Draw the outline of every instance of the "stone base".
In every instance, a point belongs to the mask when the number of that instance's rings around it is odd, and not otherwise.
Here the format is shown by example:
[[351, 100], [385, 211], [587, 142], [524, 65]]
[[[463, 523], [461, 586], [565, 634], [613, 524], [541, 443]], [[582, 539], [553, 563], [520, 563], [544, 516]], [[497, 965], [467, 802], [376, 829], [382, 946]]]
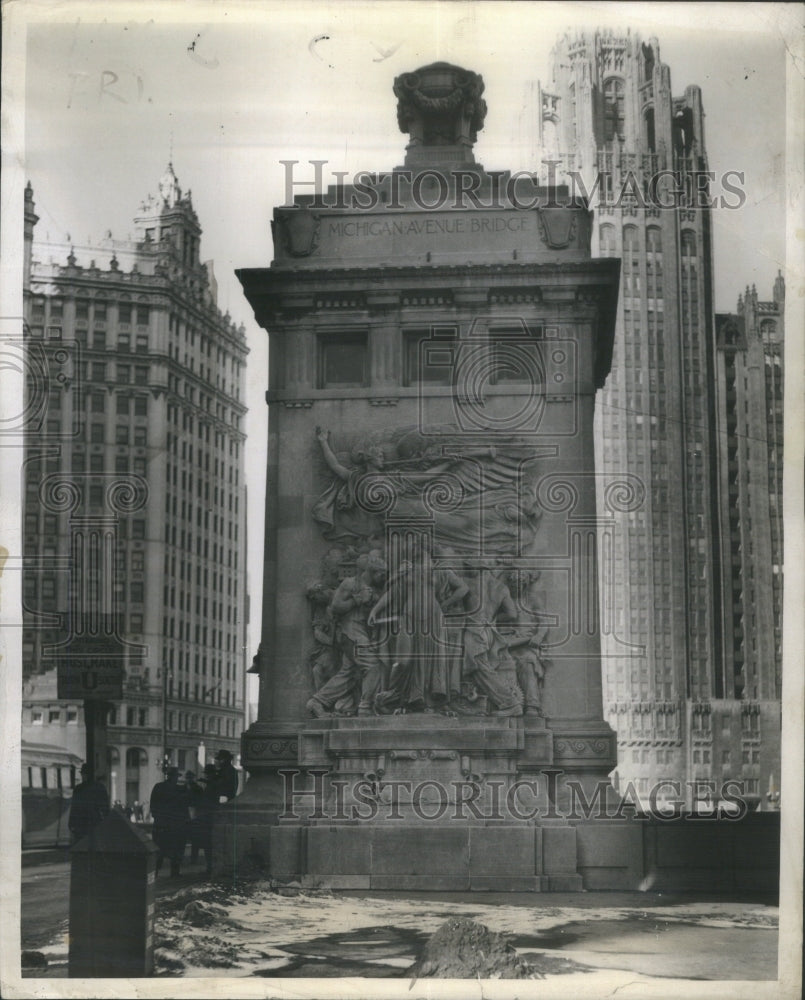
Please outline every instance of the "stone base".
[[298, 881], [309, 887], [413, 891], [485, 891], [520, 892], [627, 891], [776, 892], [779, 878], [779, 813], [750, 814], [742, 820], [632, 818], [542, 821], [535, 824], [498, 824], [445, 826], [386, 822], [370, 824], [288, 823], [266, 810], [236, 801], [220, 810], [214, 833], [215, 873], [232, 875], [242, 868], [282, 881]]
[[483, 717], [475, 719], [415, 716], [313, 720], [283, 729], [258, 722], [244, 737], [244, 757], [251, 775], [240, 797], [219, 812], [215, 833], [215, 867], [221, 873], [246, 868], [277, 879], [340, 889], [567, 892], [572, 891], [776, 891], [779, 868], [779, 813], [748, 813], [742, 820], [677, 817], [663, 819], [618, 812], [605, 776], [610, 766], [611, 731], [606, 726]]
[[615, 763], [614, 732], [604, 723], [563, 722], [554, 726], [541, 717], [452, 717], [426, 713], [403, 716], [338, 717], [308, 720], [295, 726], [257, 723], [243, 736], [243, 760], [251, 775], [241, 796], [220, 814], [216, 836], [222, 869], [248, 863], [275, 878], [338, 888], [479, 891], [577, 891], [584, 886], [578, 866], [578, 837], [574, 825], [562, 819], [570, 797], [567, 782], [575, 782], [589, 802], [595, 791], [612, 792], [606, 778]]
[[582, 889], [582, 879], [576, 872], [576, 832], [570, 825], [553, 826], [548, 830], [530, 824], [485, 826], [463, 824], [452, 827], [386, 823], [365, 824], [294, 824], [281, 821], [260, 826], [254, 815], [224, 808], [215, 829], [216, 868], [221, 871], [236, 869], [238, 855], [246, 862], [263, 867], [268, 876], [281, 881], [300, 881], [304, 886], [338, 889], [376, 889], [430, 891], [572, 891]]

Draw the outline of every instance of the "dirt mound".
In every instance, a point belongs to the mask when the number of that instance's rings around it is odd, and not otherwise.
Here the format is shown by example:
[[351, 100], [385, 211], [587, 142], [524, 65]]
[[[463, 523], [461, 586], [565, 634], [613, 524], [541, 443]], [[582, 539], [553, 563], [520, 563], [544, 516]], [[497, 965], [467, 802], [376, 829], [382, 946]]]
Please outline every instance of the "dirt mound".
[[188, 933], [179, 933], [167, 934], [158, 932], [155, 936], [155, 972], [156, 976], [169, 975], [183, 975], [188, 968], [232, 969], [239, 967], [239, 960], [244, 950], [242, 943], [229, 941], [209, 933], [201, 936], [193, 930]]
[[442, 925], [426, 943], [419, 958], [408, 971], [407, 975], [415, 979], [427, 977], [438, 978], [475, 979], [522, 979], [543, 978], [542, 973], [519, 957], [505, 936], [491, 931], [485, 926], [469, 919], [451, 919]]
[[226, 916], [227, 911], [222, 907], [205, 903], [200, 900], [193, 900], [186, 905], [182, 913], [182, 917], [184, 921], [191, 924], [196, 927], [206, 927], [211, 926], [218, 921], [220, 917]]
[[187, 886], [172, 894], [157, 898], [157, 912], [161, 914], [184, 910], [189, 903], [197, 901], [213, 904], [228, 904], [245, 895], [224, 885], [205, 885]]

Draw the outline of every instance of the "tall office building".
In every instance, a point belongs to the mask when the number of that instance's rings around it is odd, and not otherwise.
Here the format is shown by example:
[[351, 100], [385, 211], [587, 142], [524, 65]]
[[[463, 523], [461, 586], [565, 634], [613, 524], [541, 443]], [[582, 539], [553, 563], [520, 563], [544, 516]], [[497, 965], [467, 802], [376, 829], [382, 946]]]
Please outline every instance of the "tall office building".
[[[739, 297], [736, 313], [716, 313], [716, 387], [720, 449], [722, 560], [727, 569], [723, 594], [724, 641], [727, 659], [733, 666], [732, 685], [726, 696], [741, 700], [743, 746], [734, 748], [751, 788], [757, 788], [767, 806], [779, 801], [780, 706], [782, 674], [783, 511], [782, 507], [784, 328], [785, 285], [779, 272], [769, 301], [761, 301], [754, 286]], [[722, 757], [733, 751], [725, 745]]]
[[721, 484], [724, 562], [730, 569], [724, 593], [725, 642], [734, 666], [733, 688], [735, 696], [756, 700], [779, 699], [781, 687], [783, 547], [782, 499], [784, 322], [785, 285], [781, 274], [777, 273], [771, 301], [760, 301], [754, 286], [739, 297], [736, 313], [716, 314], [717, 350], [717, 387], [722, 455], [727, 459], [720, 464]]
[[[774, 747], [779, 748], [779, 703], [761, 710], [761, 698], [779, 698], [779, 687], [738, 683], [744, 661], [736, 659], [731, 590], [747, 571], [744, 563], [735, 568], [731, 527], [736, 523], [720, 470], [726, 459], [719, 430], [729, 405], [714, 390], [728, 355], [716, 347], [713, 293], [713, 255], [701, 89], [689, 85], [680, 97], [673, 96], [669, 68], [661, 62], [658, 41], [606, 32], [561, 37], [553, 51], [553, 84], [539, 89], [540, 137], [544, 158], [558, 164], [559, 178], [589, 192], [595, 215], [594, 253], [623, 260], [612, 373], [597, 402], [596, 449], [602, 484], [627, 472], [641, 479], [646, 495], [639, 510], [616, 517], [612, 530], [604, 533], [600, 570], [605, 711], [619, 738], [618, 783], [632, 782], [642, 798], [658, 780], [721, 782], [725, 777], [745, 778], [748, 790], [759, 791], [767, 772], [743, 767], [747, 760], [729, 734], [744, 733], [755, 748], [759, 714], [768, 714], [769, 767], [774, 768]], [[698, 794], [689, 787], [685, 796], [689, 806]], [[704, 786], [698, 797], [719, 797]]]
[[[83, 756], [82, 703], [58, 701], [55, 664], [58, 654], [81, 630], [92, 631], [93, 615], [125, 651], [124, 698], [110, 712], [108, 736], [110, 793], [123, 801], [143, 800], [160, 776], [165, 750], [171, 762], [196, 770], [202, 757], [224, 747], [237, 755], [245, 708], [246, 587], [243, 377], [247, 352], [244, 329], [218, 310], [212, 264], [199, 259], [201, 229], [191, 201], [169, 165], [157, 192], [140, 206], [133, 241], [106, 240], [92, 248], [33, 241], [36, 218], [30, 184], [25, 199], [25, 290], [28, 430], [24, 468], [23, 740], [63, 746]], [[48, 779], [44, 771], [32, 783]]]

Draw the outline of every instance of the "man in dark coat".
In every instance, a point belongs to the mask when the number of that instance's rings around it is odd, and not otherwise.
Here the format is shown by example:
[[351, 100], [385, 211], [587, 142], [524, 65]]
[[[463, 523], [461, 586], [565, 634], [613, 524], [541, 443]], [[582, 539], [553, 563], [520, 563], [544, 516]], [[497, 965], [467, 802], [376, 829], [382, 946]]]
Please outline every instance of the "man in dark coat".
[[88, 763], [81, 766], [81, 783], [75, 787], [73, 791], [68, 825], [71, 832], [71, 842], [74, 844], [85, 836], [99, 823], [105, 818], [109, 811], [109, 795], [102, 781], [93, 779], [92, 768]]
[[225, 797], [228, 802], [234, 799], [238, 792], [239, 782], [238, 772], [232, 764], [232, 753], [222, 748], [216, 755], [217, 779], [218, 796]]
[[157, 874], [165, 857], [169, 859], [171, 876], [180, 876], [180, 869], [189, 827], [189, 804], [186, 790], [178, 785], [179, 769], [172, 767], [167, 769], [166, 779], [153, 787], [150, 802], [150, 810], [153, 820], [153, 839], [159, 850], [156, 867]]
[[207, 876], [212, 874], [212, 831], [215, 813], [218, 806], [218, 777], [216, 767], [212, 764], [206, 764], [203, 777], [193, 785], [191, 792], [191, 806], [194, 814], [191, 823], [191, 862], [196, 863], [200, 850], [204, 851]]

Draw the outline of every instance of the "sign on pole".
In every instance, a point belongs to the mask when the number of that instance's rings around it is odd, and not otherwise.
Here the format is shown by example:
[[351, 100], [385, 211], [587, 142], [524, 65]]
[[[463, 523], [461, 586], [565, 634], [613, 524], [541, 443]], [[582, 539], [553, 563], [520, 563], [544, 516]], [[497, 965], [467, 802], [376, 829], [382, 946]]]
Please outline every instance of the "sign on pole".
[[57, 670], [57, 695], [59, 699], [70, 700], [82, 699], [87, 700], [114, 701], [123, 700], [123, 662], [119, 659], [107, 659], [86, 657], [79, 659], [59, 659]]

